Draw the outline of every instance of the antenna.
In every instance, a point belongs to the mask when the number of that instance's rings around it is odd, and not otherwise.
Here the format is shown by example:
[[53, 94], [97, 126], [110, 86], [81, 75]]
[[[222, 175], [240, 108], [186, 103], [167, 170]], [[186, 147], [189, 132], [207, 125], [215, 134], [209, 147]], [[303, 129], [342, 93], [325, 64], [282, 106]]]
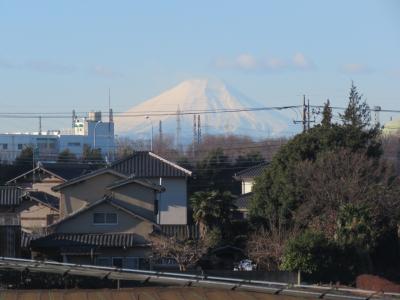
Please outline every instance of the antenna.
[[42, 131], [42, 118], [43, 117], [39, 116], [39, 135], [41, 135]]
[[198, 115], [197, 126], [197, 143], [200, 144], [201, 142], [201, 123], [200, 114]]
[[176, 146], [178, 150], [178, 151], [182, 151], [182, 147], [180, 138], [181, 132], [181, 114], [180, 107], [178, 104], [176, 119], [177, 123], [176, 132]]
[[72, 128], [74, 129], [76, 117], [76, 115], [75, 108], [72, 112]]
[[162, 120], [159, 120], [159, 145], [158, 149], [159, 147], [158, 151], [161, 152], [163, 141], [162, 125]]
[[196, 120], [196, 116], [194, 113], [193, 118], [193, 137], [192, 150], [192, 154], [194, 158], [195, 155], [195, 145], [197, 141], [197, 135]]

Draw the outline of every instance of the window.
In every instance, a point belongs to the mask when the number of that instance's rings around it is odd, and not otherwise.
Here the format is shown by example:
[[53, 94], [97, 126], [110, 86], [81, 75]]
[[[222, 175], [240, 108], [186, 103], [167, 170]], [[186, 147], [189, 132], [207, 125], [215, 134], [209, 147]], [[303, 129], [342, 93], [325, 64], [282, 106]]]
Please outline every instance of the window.
[[3, 150], [7, 150], [8, 148], [8, 144], [2, 144], [2, 148]]
[[113, 225], [118, 224], [118, 217], [116, 213], [94, 213], [93, 216], [93, 223], [96, 225]]
[[123, 268], [123, 258], [119, 257], [113, 257], [112, 260], [112, 266], [115, 267], [119, 268]]
[[68, 142], [68, 147], [80, 147], [81, 145], [81, 143], [77, 142]]
[[110, 266], [110, 258], [108, 257], [99, 257], [97, 258], [96, 259], [96, 265], [103, 266]]
[[128, 269], [139, 269], [139, 258], [137, 257], [126, 257], [124, 267]]
[[23, 148], [23, 144], [18, 144], [17, 148], [18, 146], [18, 150], [22, 150]]

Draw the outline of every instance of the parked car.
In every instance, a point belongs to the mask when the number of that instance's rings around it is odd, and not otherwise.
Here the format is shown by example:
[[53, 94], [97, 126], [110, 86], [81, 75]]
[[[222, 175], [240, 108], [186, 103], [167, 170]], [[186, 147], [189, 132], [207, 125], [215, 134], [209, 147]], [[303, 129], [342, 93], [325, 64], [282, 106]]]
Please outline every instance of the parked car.
[[256, 270], [256, 264], [252, 264], [254, 263], [249, 259], [243, 259], [245, 260], [241, 260], [234, 268], [234, 271], [251, 271]]

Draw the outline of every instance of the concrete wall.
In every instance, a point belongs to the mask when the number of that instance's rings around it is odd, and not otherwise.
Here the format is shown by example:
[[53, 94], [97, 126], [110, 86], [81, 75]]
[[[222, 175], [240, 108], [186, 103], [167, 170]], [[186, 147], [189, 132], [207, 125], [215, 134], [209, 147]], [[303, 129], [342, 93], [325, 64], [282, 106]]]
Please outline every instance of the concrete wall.
[[102, 199], [107, 192], [105, 189], [105, 187], [122, 178], [115, 175], [106, 173], [90, 178], [85, 181], [78, 184], [71, 185], [66, 187], [61, 190], [60, 203], [60, 214], [62, 218], [66, 216], [79, 209], [87, 204]]
[[[157, 216], [157, 220], [160, 220], [159, 224], [187, 224], [187, 183], [186, 178], [162, 178], [161, 185], [165, 187], [165, 191], [159, 195], [159, 210], [160, 216]], [[151, 181], [157, 184], [160, 184], [160, 178], [150, 178]]]

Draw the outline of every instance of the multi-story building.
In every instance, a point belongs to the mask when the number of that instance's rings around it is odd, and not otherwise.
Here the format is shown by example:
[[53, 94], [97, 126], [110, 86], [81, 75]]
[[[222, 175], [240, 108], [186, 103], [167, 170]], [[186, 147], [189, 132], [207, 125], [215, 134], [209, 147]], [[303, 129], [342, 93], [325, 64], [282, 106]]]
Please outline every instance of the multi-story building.
[[72, 121], [72, 128], [68, 130], [51, 130], [44, 132], [22, 133], [6, 133], [0, 134], [0, 161], [5, 162], [13, 162], [25, 147], [32, 147], [34, 151], [35, 160], [48, 161], [55, 161], [59, 153], [67, 149], [78, 157], [82, 157], [85, 146], [89, 146], [93, 149], [99, 149], [104, 157], [109, 160], [113, 160], [113, 156], [115, 144], [114, 135], [114, 125], [112, 111], [110, 109], [108, 122], [103, 122], [101, 112], [92, 112], [85, 118], [78, 118], [73, 112]]

